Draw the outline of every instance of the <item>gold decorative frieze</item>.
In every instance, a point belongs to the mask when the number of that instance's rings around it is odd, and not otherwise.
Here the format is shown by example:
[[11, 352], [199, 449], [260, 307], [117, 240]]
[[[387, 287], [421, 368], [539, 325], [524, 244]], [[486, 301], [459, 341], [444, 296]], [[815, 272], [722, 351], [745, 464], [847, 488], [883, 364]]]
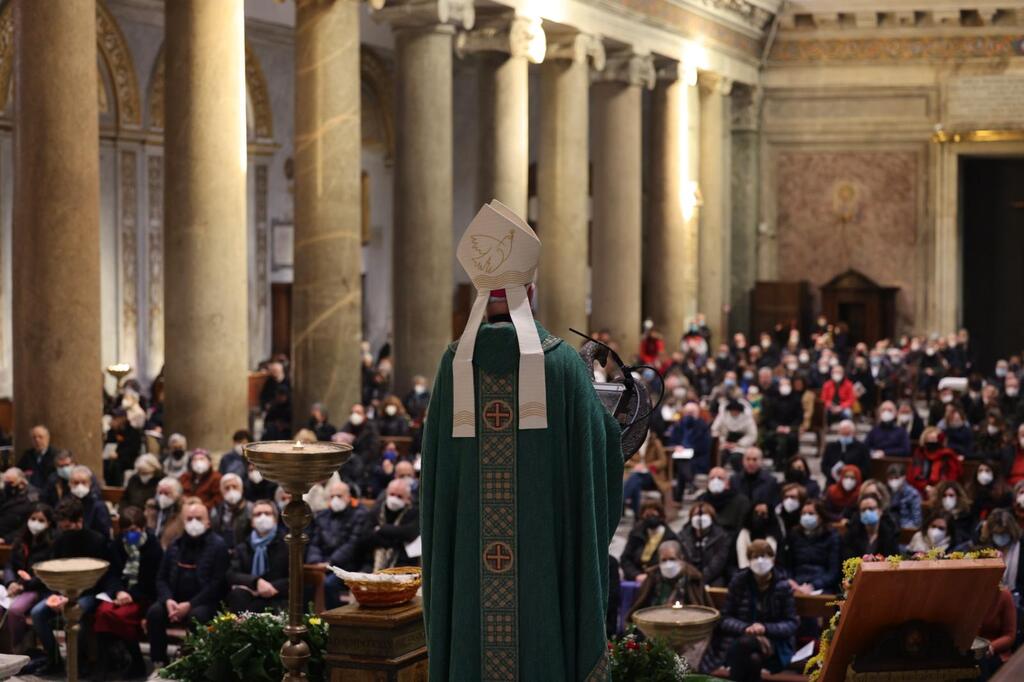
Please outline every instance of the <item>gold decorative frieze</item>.
[[784, 40], [780, 40], [773, 45], [768, 62], [783, 63], [865, 62], [950, 61], [984, 58], [1007, 58], [1024, 55], [1024, 34], [1015, 33], [1002, 35], [896, 37], [888, 38]]

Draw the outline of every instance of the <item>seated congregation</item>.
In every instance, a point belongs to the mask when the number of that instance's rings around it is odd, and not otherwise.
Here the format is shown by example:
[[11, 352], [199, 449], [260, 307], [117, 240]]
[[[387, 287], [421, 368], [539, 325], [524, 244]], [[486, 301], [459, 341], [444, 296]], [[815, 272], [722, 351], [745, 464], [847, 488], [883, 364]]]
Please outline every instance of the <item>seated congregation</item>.
[[974, 364], [966, 330], [948, 337], [906, 337], [873, 345], [847, 343], [842, 325], [831, 326], [822, 318], [807, 343], [798, 331], [780, 327], [760, 335], [759, 344], [749, 344], [742, 333], [715, 346], [698, 316], [675, 350], [649, 324], [638, 354], [641, 361], [659, 370], [646, 376], [655, 396], [663, 379], [666, 399], [652, 419], [651, 434], [638, 455], [627, 464], [624, 483], [626, 516], [634, 519], [621, 555], [608, 621], [609, 636], [624, 631], [639, 608], [676, 603], [716, 606], [722, 617], [701, 661], [691, 661], [695, 668], [735, 680], [760, 680], [765, 673], [802, 672], [803, 664], [792, 661], [794, 651], [817, 639], [835, 609], [827, 604], [841, 590], [842, 564], [848, 558], [996, 548], [1006, 560], [1000, 598], [986, 618], [980, 634], [992, 643], [982, 663], [983, 679], [993, 674], [1022, 640], [1018, 627], [1024, 579], [1020, 557], [1024, 517], [1024, 400], [1020, 394], [1021, 358], [1016, 355], [985, 369]]

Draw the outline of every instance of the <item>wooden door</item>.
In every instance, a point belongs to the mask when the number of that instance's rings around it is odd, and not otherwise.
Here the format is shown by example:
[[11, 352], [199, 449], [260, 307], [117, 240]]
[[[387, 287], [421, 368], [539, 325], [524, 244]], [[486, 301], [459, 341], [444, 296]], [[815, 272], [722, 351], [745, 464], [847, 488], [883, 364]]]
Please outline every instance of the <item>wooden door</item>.
[[284, 354], [290, 357], [291, 353], [291, 317], [292, 283], [271, 283], [272, 295], [272, 354]]

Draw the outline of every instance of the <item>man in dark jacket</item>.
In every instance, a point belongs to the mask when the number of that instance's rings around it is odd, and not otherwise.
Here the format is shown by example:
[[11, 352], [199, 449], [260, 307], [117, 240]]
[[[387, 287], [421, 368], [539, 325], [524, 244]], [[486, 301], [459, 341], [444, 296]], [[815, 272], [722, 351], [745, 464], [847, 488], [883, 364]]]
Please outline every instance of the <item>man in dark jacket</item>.
[[365, 408], [359, 403], [353, 405], [349, 419], [340, 429], [340, 433], [350, 435], [353, 455], [341, 468], [341, 477], [364, 488], [374, 466], [380, 458], [379, 435], [376, 424], [367, 418]]
[[698, 501], [709, 503], [714, 509], [716, 513], [717, 523], [728, 533], [733, 537], [740, 530], [752, 504], [746, 496], [734, 489], [730, 488], [730, 481], [727, 471], [722, 467], [715, 467], [708, 473], [707, 491], [698, 496]]
[[752, 446], [747, 448], [744, 452], [742, 463], [742, 471], [732, 474], [731, 488], [746, 496], [753, 505], [763, 501], [773, 508], [781, 501], [780, 489], [777, 481], [773, 475], [763, 468], [763, 454], [760, 448]]
[[783, 470], [788, 459], [797, 452], [799, 445], [799, 430], [804, 418], [801, 396], [793, 393], [790, 378], [781, 377], [776, 391], [765, 394], [762, 416], [765, 449], [774, 462], [776, 470]]
[[153, 664], [156, 669], [167, 663], [167, 628], [172, 623], [184, 625], [197, 621], [203, 625], [212, 618], [224, 593], [225, 579], [229, 564], [228, 550], [220, 536], [209, 531], [210, 523], [207, 509], [201, 502], [185, 505], [182, 513], [186, 533], [171, 544], [163, 556], [157, 578], [157, 598], [147, 611], [147, 624]]
[[[371, 530], [372, 519], [370, 512], [364, 507], [352, 507], [350, 489], [346, 482], [333, 482], [328, 489], [328, 509], [319, 512], [315, 517], [306, 559], [307, 563], [331, 565], [350, 571], [359, 572], [368, 570], [372, 567], [370, 554], [362, 549], [362, 543]], [[326, 606], [332, 608], [340, 605], [340, 597], [345, 585], [332, 573], [328, 573], [324, 583]]]
[[251, 440], [251, 436], [247, 430], [242, 429], [236, 431], [233, 435], [233, 445], [232, 450], [222, 454], [219, 464], [218, 469], [223, 476], [229, 473], [235, 473], [240, 479], [244, 480], [248, 472], [248, 467], [247, 462], [244, 457], [244, 448]]
[[842, 467], [848, 464], [856, 466], [861, 470], [862, 480], [869, 478], [869, 470], [870, 455], [867, 446], [855, 438], [855, 424], [850, 420], [844, 420], [838, 425], [839, 435], [838, 440], [827, 444], [824, 452], [821, 465], [822, 470], [826, 478], [826, 486], [836, 482], [838, 474]]
[[638, 520], [629, 533], [621, 558], [621, 566], [624, 578], [642, 583], [646, 576], [646, 571], [658, 562], [657, 547], [667, 541], [678, 541], [677, 536], [665, 522], [665, 513], [661, 502], [647, 500], [642, 504]]
[[32, 508], [33, 503], [28, 494], [29, 485], [27, 477], [21, 469], [12, 467], [3, 472], [3, 492], [0, 498], [0, 539], [9, 544], [13, 544], [15, 537], [24, 526]]
[[686, 487], [692, 487], [692, 475], [708, 472], [710, 465], [711, 440], [709, 424], [701, 418], [699, 405], [692, 401], [683, 406], [683, 417], [673, 425], [669, 431], [667, 439], [667, 450], [688, 449], [693, 451], [690, 459], [675, 459], [677, 478], [673, 492], [674, 499], [681, 503]]
[[31, 429], [30, 436], [32, 443], [32, 447], [24, 452], [16, 465], [25, 473], [33, 487], [39, 490], [43, 489], [50, 475], [55, 472], [54, 463], [57, 451], [50, 443], [50, 434], [46, 426], [38, 425]]
[[865, 444], [872, 456], [911, 457], [911, 447], [909, 435], [905, 429], [899, 428], [896, 424], [896, 405], [891, 401], [885, 401], [880, 406], [878, 416], [879, 420], [869, 433], [866, 439]]
[[82, 465], [78, 465], [73, 468], [68, 482], [71, 496], [79, 500], [82, 507], [85, 527], [94, 530], [109, 541], [111, 534], [112, 524], [109, 512], [105, 503], [98, 492], [93, 487], [93, 475], [90, 469]]
[[419, 511], [413, 502], [410, 487], [406, 479], [395, 479], [388, 484], [386, 501], [373, 510], [373, 521], [375, 525], [367, 536], [365, 545], [372, 553], [374, 571], [392, 567], [416, 565], [418, 554], [410, 556], [406, 547], [420, 536]]

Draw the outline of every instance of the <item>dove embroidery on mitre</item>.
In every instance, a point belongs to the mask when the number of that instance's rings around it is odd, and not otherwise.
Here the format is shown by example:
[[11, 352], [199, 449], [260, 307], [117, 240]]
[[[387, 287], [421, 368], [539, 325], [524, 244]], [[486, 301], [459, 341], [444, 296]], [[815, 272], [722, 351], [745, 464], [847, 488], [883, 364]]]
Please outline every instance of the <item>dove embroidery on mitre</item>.
[[526, 222], [507, 207], [496, 200], [482, 207], [468, 227], [457, 248], [457, 258], [473, 281], [477, 294], [453, 361], [453, 437], [474, 437], [476, 430], [473, 357], [478, 329], [485, 320], [488, 299], [491, 290], [504, 290], [517, 336], [520, 353], [518, 395], [519, 405], [518, 416], [520, 429], [547, 429], [544, 369], [544, 355], [525, 289], [535, 278], [540, 256], [540, 241]]

